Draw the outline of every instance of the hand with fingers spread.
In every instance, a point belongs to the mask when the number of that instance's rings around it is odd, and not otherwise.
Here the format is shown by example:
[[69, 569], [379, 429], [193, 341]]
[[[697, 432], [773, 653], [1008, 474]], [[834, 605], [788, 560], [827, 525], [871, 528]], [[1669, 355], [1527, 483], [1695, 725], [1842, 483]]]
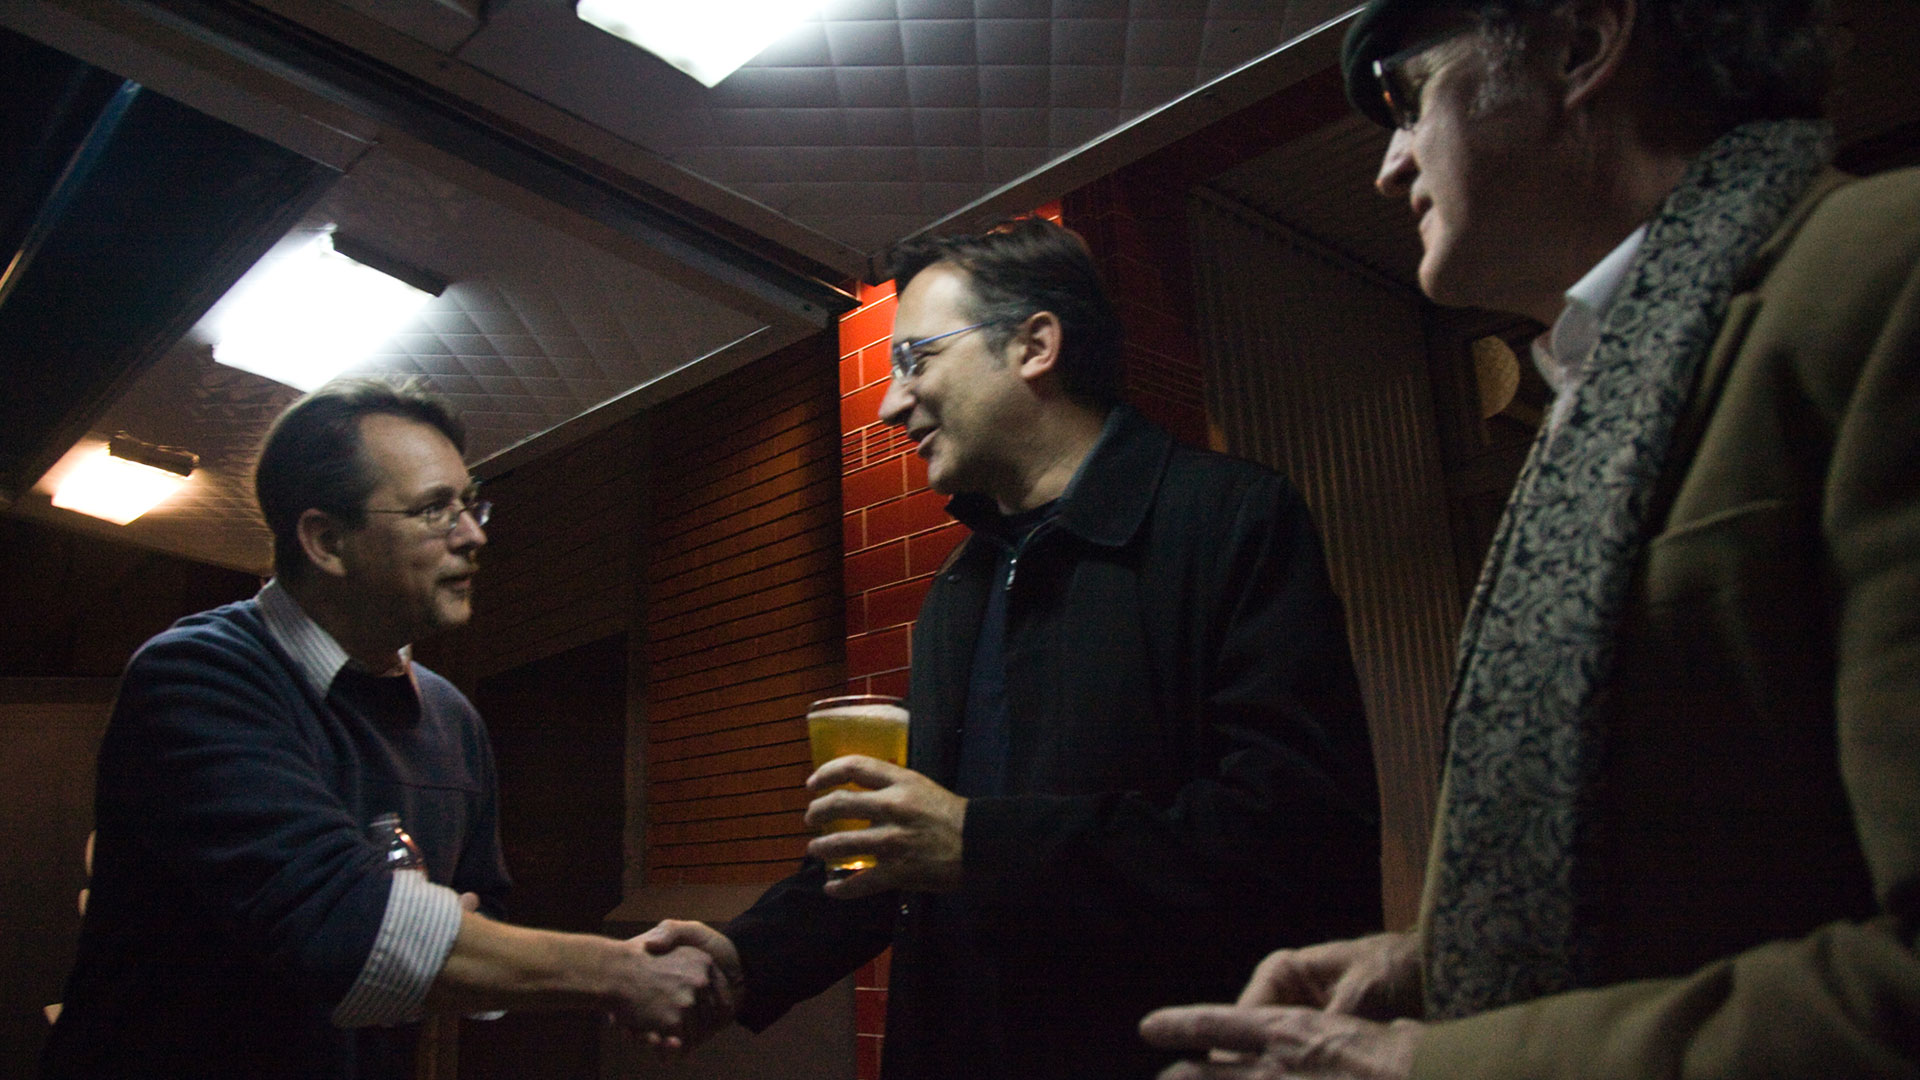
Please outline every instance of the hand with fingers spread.
[[[809, 844], [808, 853], [827, 862], [861, 854], [875, 857], [877, 865], [845, 879], [829, 882], [824, 889], [830, 897], [853, 899], [895, 889], [929, 892], [956, 892], [960, 884], [963, 830], [967, 801], [920, 773], [870, 757], [852, 755], [831, 760], [807, 779], [808, 789], [822, 794], [809, 805], [806, 823], [818, 829], [831, 821], [850, 818], [868, 820], [867, 828], [821, 835]], [[868, 790], [831, 790], [846, 784], [855, 784]]]
[[1195, 1005], [1157, 1010], [1145, 1018], [1139, 1027], [1146, 1042], [1167, 1050], [1213, 1053], [1212, 1060], [1179, 1062], [1162, 1071], [1159, 1080], [1279, 1080], [1285, 1076], [1323, 1080], [1406, 1080], [1424, 1027], [1411, 1019], [1381, 1023], [1315, 1009], [1285, 1006]]
[[1284, 1005], [1309, 1007], [1376, 1020], [1418, 1016], [1421, 1010], [1420, 951], [1417, 936], [1407, 933], [1383, 933], [1362, 938], [1329, 942], [1299, 949], [1280, 950], [1269, 955], [1258, 966], [1236, 1002], [1242, 1006]]

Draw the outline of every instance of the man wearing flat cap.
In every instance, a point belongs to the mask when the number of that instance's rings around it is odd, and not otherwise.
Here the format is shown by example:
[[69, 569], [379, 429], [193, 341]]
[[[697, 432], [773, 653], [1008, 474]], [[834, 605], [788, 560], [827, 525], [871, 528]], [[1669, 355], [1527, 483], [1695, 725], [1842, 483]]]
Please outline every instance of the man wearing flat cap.
[[1393, 132], [1376, 186], [1411, 203], [1425, 250], [1418, 281], [1434, 301], [1519, 312], [1551, 327], [1534, 349], [1556, 397], [1497, 532], [1463, 634], [1450, 710], [1445, 782], [1417, 930], [1275, 953], [1260, 965], [1237, 1006], [1192, 1006], [1152, 1013], [1142, 1031], [1155, 1044], [1213, 1054], [1169, 1069], [1162, 1078], [1915, 1076], [1920, 1073], [1920, 254], [1920, 171], [1856, 180], [1828, 169], [1829, 131], [1815, 119], [1826, 73], [1818, 0], [1371, 0], [1348, 32], [1342, 63], [1355, 106]]

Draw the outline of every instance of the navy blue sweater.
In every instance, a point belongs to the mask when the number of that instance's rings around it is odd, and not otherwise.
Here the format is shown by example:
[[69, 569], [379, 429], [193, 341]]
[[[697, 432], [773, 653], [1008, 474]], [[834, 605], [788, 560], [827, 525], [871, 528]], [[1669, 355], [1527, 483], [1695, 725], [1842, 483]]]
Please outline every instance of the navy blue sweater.
[[463, 695], [444, 679], [416, 665], [417, 699], [404, 678], [380, 678], [343, 670], [323, 700], [271, 637], [253, 600], [188, 617], [144, 645], [128, 667], [101, 751], [96, 802], [97, 841], [91, 899], [63, 1012], [42, 1059], [44, 1077], [268, 1077], [343, 1078], [410, 1074], [411, 1032], [342, 1031], [327, 1019], [361, 971], [381, 925], [392, 881], [365, 826], [381, 813], [397, 811], [424, 852], [431, 881], [478, 893], [496, 914], [508, 884], [497, 841], [493, 763], [483, 724]]

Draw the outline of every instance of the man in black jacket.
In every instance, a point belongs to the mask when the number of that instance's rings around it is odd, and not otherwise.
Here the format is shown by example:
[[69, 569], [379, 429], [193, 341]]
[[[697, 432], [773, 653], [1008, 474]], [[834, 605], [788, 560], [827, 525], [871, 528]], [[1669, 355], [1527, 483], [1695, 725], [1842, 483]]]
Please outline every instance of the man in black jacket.
[[[803, 867], [725, 928], [746, 974], [740, 1020], [755, 1031], [894, 945], [884, 1074], [890, 1078], [1147, 1077], [1168, 1060], [1137, 1039], [1136, 1018], [1154, 1005], [1235, 992], [1246, 967], [1275, 945], [1378, 924], [1377, 798], [1370, 749], [1340, 613], [1305, 504], [1281, 478], [1252, 464], [1184, 447], [1120, 403], [1119, 328], [1084, 244], [1061, 227], [1032, 218], [984, 234], [916, 243], [897, 253], [893, 377], [881, 414], [916, 442], [934, 488], [954, 496], [948, 510], [973, 532], [936, 576], [914, 629], [909, 768], [858, 756], [834, 760], [808, 780], [815, 792], [851, 782], [872, 790], [825, 793], [809, 807], [809, 822], [864, 817], [872, 827], [817, 838]], [[877, 856], [875, 868], [831, 881], [822, 862], [861, 853]], [[649, 936], [664, 949], [698, 924], [669, 924]]]

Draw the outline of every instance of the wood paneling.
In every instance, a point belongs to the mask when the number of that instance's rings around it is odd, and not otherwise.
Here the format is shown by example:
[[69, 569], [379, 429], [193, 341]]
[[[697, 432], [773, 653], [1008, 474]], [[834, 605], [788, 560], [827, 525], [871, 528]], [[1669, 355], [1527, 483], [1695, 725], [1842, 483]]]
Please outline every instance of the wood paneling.
[[1331, 256], [1285, 228], [1221, 200], [1197, 197], [1192, 205], [1199, 330], [1208, 359], [1208, 408], [1229, 452], [1261, 462], [1288, 475], [1306, 498], [1322, 531], [1333, 583], [1347, 606], [1348, 627], [1370, 719], [1383, 802], [1383, 866], [1387, 925], [1405, 928], [1415, 918], [1437, 786], [1445, 702], [1461, 611], [1419, 296]]
[[5, 797], [0, 798], [0, 956], [7, 957], [4, 985], [0, 987], [0, 1076], [33, 1076], [47, 1027], [41, 1008], [61, 999], [74, 956], [80, 923], [76, 893], [87, 883], [82, 851], [92, 824], [94, 762], [110, 709], [114, 680], [0, 679], [0, 775], [7, 777]]

